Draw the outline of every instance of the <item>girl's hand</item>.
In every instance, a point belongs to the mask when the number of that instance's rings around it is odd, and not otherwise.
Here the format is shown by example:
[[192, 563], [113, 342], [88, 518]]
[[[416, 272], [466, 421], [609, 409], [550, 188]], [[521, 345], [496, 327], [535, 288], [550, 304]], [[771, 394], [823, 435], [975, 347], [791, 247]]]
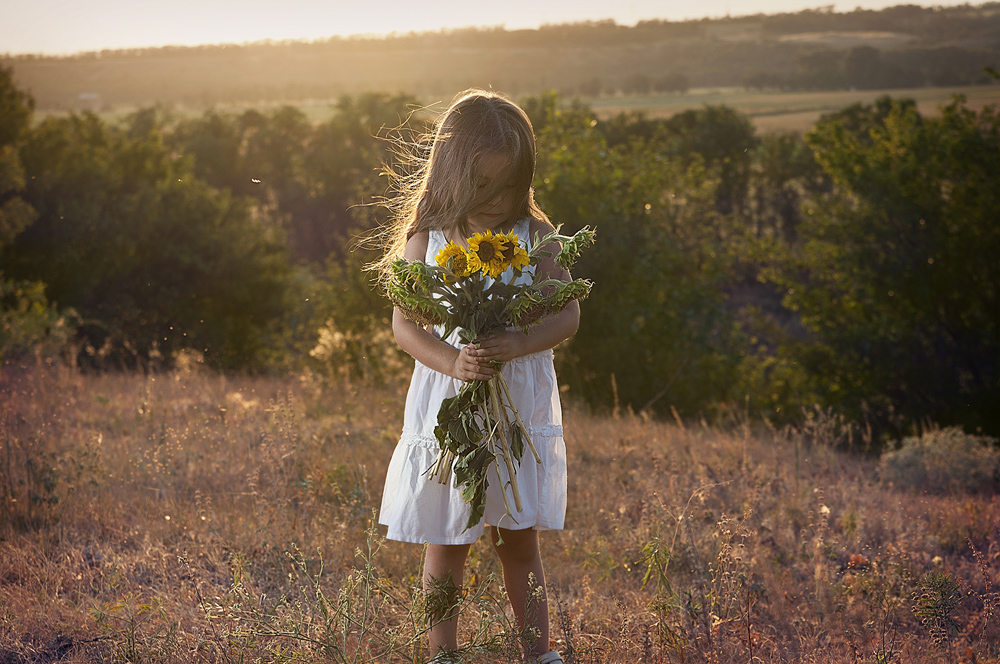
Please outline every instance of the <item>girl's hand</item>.
[[490, 367], [487, 360], [480, 360], [472, 354], [480, 352], [474, 345], [468, 344], [460, 349], [454, 363], [453, 377], [463, 381], [478, 380], [486, 381], [492, 378], [495, 373], [494, 369]]
[[492, 361], [505, 362], [526, 354], [525, 347], [528, 337], [519, 331], [504, 331], [482, 340], [477, 348], [470, 350], [470, 355], [484, 364]]

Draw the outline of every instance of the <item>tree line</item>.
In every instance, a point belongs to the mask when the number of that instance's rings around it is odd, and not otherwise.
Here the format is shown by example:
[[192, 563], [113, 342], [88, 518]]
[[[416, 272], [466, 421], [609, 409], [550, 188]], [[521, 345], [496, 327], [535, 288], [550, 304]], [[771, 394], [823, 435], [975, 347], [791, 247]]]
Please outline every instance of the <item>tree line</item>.
[[[585, 224], [598, 228], [599, 242], [579, 263], [576, 274], [596, 282], [577, 335], [557, 351], [558, 368], [572, 395], [596, 407], [711, 418], [748, 413], [776, 424], [800, 419], [804, 405], [831, 409], [887, 437], [923, 421], [1000, 433], [999, 225], [995, 224], [1000, 194], [1000, 118], [995, 109], [970, 110], [959, 97], [936, 117], [922, 117], [911, 100], [885, 98], [824, 117], [808, 134], [757, 134], [748, 118], [724, 106], [708, 106], [659, 120], [633, 114], [600, 121], [587, 105], [549, 93], [521, 100], [538, 133], [537, 199], [553, 220], [572, 232]], [[356, 239], [378, 227], [385, 211], [374, 203], [386, 192], [380, 169], [394, 160], [393, 144], [426, 128], [412, 96], [375, 94], [341, 98], [331, 119], [315, 126], [295, 107], [237, 113], [210, 112], [181, 121], [155, 109], [143, 109], [112, 125], [87, 112], [33, 122], [31, 97], [14, 85], [10, 70], [0, 72], [0, 353], [9, 360], [60, 355], [87, 371], [168, 367], [193, 354], [220, 371], [274, 371], [306, 368], [330, 376], [380, 381], [404, 365], [388, 331], [388, 306], [361, 268], [373, 255]]]

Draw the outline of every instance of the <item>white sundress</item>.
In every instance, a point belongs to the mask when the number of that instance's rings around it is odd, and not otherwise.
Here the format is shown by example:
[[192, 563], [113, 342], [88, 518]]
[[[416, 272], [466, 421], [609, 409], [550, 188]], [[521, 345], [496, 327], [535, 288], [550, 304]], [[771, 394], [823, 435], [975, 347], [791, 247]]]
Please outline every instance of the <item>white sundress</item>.
[[[526, 447], [516, 475], [523, 510], [517, 513], [511, 490], [507, 489], [509, 503], [516, 523], [507, 515], [494, 461], [490, 467], [484, 520], [465, 531], [470, 511], [454, 481], [454, 474], [445, 485], [429, 478], [429, 470], [436, 460], [440, 448], [434, 433], [439, 409], [443, 399], [456, 395], [462, 382], [416, 362], [406, 400], [402, 434], [389, 464], [379, 517], [380, 523], [388, 527], [387, 537], [392, 540], [448, 545], [473, 543], [482, 535], [486, 524], [513, 530], [532, 528], [538, 530], [562, 529], [564, 521], [567, 489], [566, 453], [562, 429], [562, 414], [551, 349], [514, 359], [504, 364], [502, 373], [509, 386], [514, 404], [541, 459], [540, 465]], [[446, 242], [441, 230], [430, 230], [425, 261], [432, 264]], [[528, 245], [529, 219], [516, 223], [513, 230], [523, 247]], [[461, 346], [457, 331], [446, 339], [453, 347]], [[500, 276], [507, 283], [513, 276], [513, 269]], [[504, 484], [508, 481], [506, 466], [500, 465]], [[532, 278], [526, 269], [521, 278], [527, 280]]]

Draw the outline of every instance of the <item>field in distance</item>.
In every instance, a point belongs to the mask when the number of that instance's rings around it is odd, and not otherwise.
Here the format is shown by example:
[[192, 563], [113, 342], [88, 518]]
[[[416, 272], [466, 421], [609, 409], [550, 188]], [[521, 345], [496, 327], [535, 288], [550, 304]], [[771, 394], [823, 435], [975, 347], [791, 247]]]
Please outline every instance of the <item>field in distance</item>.
[[[710, 105], [727, 105], [749, 116], [760, 133], [780, 131], [805, 132], [812, 128], [821, 115], [834, 112], [855, 103], [870, 103], [882, 96], [914, 99], [921, 115], [934, 116], [958, 94], [966, 96], [969, 109], [978, 110], [987, 105], [1000, 103], [1000, 84], [955, 87], [867, 90], [814, 91], [760, 91], [737, 87], [721, 88], [696, 88], [682, 94], [582, 97], [581, 101], [592, 109], [603, 120], [621, 113], [640, 112], [651, 118], [665, 118], [684, 111]], [[317, 124], [327, 121], [334, 114], [336, 99], [286, 103], [301, 109], [311, 121]], [[285, 102], [262, 102], [258, 104], [217, 105], [213, 109], [225, 113], [238, 113], [252, 108], [263, 111], [284, 106]], [[103, 120], [114, 123], [137, 109], [133, 107], [118, 107], [111, 109], [105, 108], [96, 111]], [[178, 106], [170, 112], [179, 119], [201, 116], [208, 109]], [[432, 109], [443, 109], [450, 99], [421, 99], [420, 103]], [[50, 116], [66, 115], [67, 111], [36, 111], [36, 122]], [[574, 98], [565, 96], [560, 99], [567, 106]]]
[[935, 115], [958, 94], [965, 95], [970, 109], [978, 110], [987, 105], [1000, 103], [1000, 85], [956, 87], [870, 90], [813, 91], [762, 91], [739, 88], [711, 88], [693, 89], [684, 94], [657, 95], [625, 97], [599, 97], [582, 99], [602, 118], [608, 118], [623, 112], [641, 112], [650, 118], [669, 117], [685, 110], [702, 107], [707, 104], [729, 106], [749, 116], [759, 132], [787, 131], [804, 132], [812, 128], [821, 115], [831, 113], [855, 103], [869, 104], [881, 96], [888, 95], [894, 98], [910, 98], [916, 101], [919, 112], [924, 116]]

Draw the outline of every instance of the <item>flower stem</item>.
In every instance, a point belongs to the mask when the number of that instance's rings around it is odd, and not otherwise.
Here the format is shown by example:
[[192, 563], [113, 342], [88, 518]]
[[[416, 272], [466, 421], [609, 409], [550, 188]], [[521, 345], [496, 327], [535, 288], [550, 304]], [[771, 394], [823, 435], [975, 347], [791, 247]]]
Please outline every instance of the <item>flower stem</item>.
[[502, 374], [498, 374], [501, 386], [516, 420], [521, 429], [523, 436], [537, 463], [542, 464], [541, 459], [527, 431], [526, 427], [523, 423], [516, 408], [513, 403], [508, 386]]
[[449, 449], [440, 450], [434, 463], [431, 467], [428, 478], [431, 481], [437, 480], [440, 484], [445, 484], [449, 480], [451, 465], [454, 459], [454, 455]]
[[[507, 496], [506, 490], [504, 487], [503, 478], [498, 464], [494, 464], [501, 488], [501, 492], [507, 516], [508, 516], [517, 524], [517, 520], [513, 516]], [[521, 511], [519, 507], [517, 511]]]
[[445, 484], [449, 481], [451, 466], [454, 459], [454, 455], [451, 450], [446, 450], [441, 453], [440, 467], [440, 471], [438, 480], [440, 484]]
[[[521, 512], [523, 508], [516, 477], [516, 471], [513, 464], [512, 455], [507, 439], [508, 433], [499, 426], [500, 430], [498, 438], [501, 452], [498, 456], [503, 458], [508, 469], [509, 481], [517, 510]], [[488, 384], [489, 390], [489, 403], [494, 412], [494, 416], [498, 424], [505, 415], [500, 393], [496, 378], [492, 378]]]

